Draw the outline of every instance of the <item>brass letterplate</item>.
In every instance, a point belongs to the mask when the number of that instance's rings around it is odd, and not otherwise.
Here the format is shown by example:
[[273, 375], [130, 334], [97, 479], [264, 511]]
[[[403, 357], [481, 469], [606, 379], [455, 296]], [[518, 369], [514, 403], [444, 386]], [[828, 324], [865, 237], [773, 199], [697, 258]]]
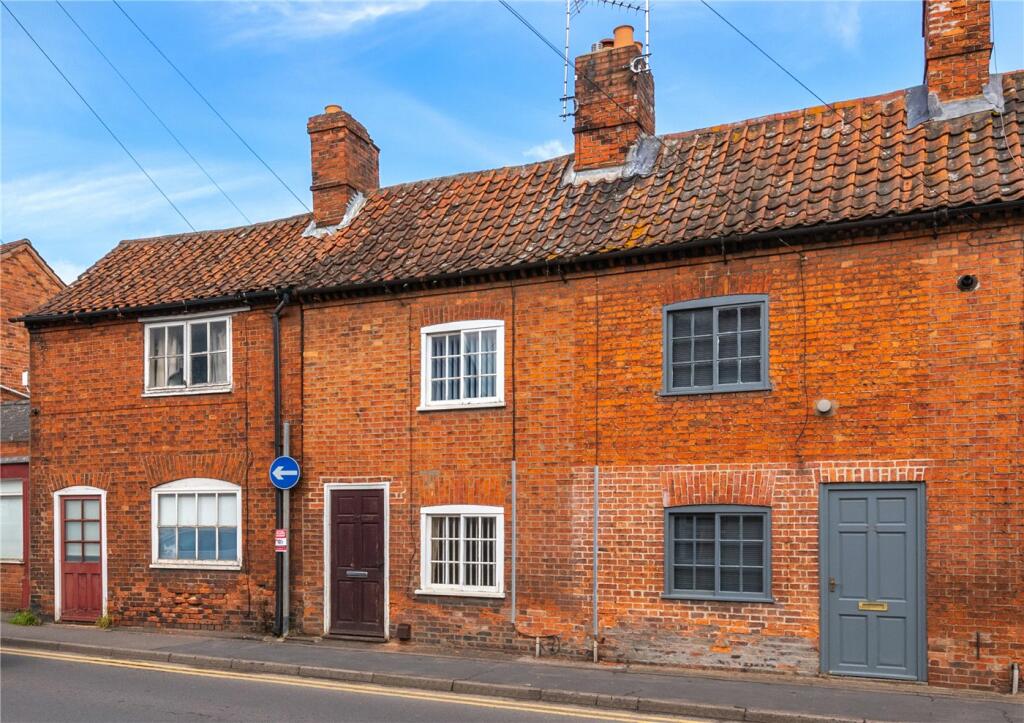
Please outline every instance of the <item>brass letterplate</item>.
[[885, 602], [861, 601], [858, 604], [858, 609], [865, 611], [878, 611], [883, 612], [888, 610], [888, 604]]

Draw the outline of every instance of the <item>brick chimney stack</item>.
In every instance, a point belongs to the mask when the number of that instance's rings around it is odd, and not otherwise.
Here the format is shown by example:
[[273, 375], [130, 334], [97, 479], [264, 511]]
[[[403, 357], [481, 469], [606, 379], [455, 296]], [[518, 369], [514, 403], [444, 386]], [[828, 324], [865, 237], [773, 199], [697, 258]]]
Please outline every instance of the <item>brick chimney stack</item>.
[[573, 132], [575, 136], [575, 170], [579, 171], [623, 165], [630, 149], [642, 135], [653, 135], [655, 130], [654, 97], [654, 83], [652, 74], [644, 69], [644, 60], [635, 60], [643, 54], [642, 44], [633, 40], [633, 27], [625, 25], [616, 28], [614, 39], [603, 40], [589, 53], [578, 57], [575, 62], [575, 86], [576, 112]]
[[379, 187], [379, 150], [373, 142], [364, 126], [337, 105], [328, 105], [323, 114], [310, 117], [307, 125], [311, 146], [313, 213], [315, 224], [322, 227], [338, 224], [344, 216], [350, 200], [358, 193], [365, 194]]
[[935, 93], [942, 103], [980, 96], [989, 80], [989, 62], [992, 46], [990, 27], [990, 0], [924, 0], [923, 31], [925, 42], [925, 83], [930, 93]]

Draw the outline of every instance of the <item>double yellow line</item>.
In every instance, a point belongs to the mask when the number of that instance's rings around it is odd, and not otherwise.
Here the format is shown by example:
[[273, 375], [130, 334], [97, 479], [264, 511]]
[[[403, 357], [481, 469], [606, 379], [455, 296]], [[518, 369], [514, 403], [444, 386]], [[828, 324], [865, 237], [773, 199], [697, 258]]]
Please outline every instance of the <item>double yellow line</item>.
[[650, 715], [637, 715], [623, 712], [583, 708], [537, 702], [508, 701], [462, 694], [383, 687], [369, 684], [353, 683], [278, 675], [199, 669], [179, 665], [142, 661], [129, 661], [67, 653], [21, 649], [4, 649], [3, 654], [78, 663], [229, 680], [244, 681], [321, 690], [408, 699], [546, 715], [608, 721], [621, 721], [633, 723], [637, 721], [663, 721], [677, 723], [700, 723], [693, 720]]

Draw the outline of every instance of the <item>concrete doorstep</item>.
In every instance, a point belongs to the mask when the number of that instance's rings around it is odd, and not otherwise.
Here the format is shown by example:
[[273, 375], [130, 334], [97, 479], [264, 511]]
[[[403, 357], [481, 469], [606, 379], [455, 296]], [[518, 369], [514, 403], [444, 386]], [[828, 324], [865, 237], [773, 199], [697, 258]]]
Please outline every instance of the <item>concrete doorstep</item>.
[[61, 641], [4, 636], [2, 643], [7, 648], [71, 653], [115, 659], [170, 663], [193, 668], [300, 677], [485, 696], [641, 712], [759, 723], [868, 723], [866, 719], [823, 716], [682, 701], [628, 696], [607, 695], [520, 685], [505, 685], [468, 680], [355, 670], [152, 650], [119, 648]]

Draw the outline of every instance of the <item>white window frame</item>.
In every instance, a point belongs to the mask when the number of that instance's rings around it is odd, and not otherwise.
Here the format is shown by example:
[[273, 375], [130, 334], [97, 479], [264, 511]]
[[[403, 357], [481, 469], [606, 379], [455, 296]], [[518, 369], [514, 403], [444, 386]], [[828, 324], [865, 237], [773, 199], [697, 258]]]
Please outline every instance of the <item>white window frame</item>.
[[[421, 572], [420, 588], [414, 592], [418, 595], [431, 595], [500, 598], [504, 598], [504, 508], [499, 506], [459, 505], [444, 505], [420, 508], [421, 546], [420, 550]], [[477, 516], [495, 518], [495, 586], [442, 585], [432, 584], [430, 577], [430, 560], [431, 541], [430, 518], [435, 516], [457, 516], [461, 518]], [[460, 566], [465, 562], [463, 521], [460, 519]]]
[[[242, 565], [243, 548], [242, 487], [226, 481], [206, 478], [185, 478], [154, 487], [151, 491], [151, 568], [240, 570]], [[159, 495], [164, 494], [183, 494], [221, 493], [234, 493], [236, 497], [236, 538], [237, 560], [195, 560], [159, 559]]]
[[21, 500], [21, 505], [19, 517], [21, 548], [21, 555], [14, 557], [8, 557], [0, 555], [0, 563], [23, 563], [25, 555], [25, 531], [24, 527], [25, 501], [25, 487], [26, 481], [21, 478], [4, 478], [2, 481], [6, 483], [17, 483], [21, 486], [18, 492], [7, 492], [0, 490], [0, 498], [17, 498]]
[[[233, 388], [233, 342], [232, 315], [219, 312], [215, 314], [198, 314], [176, 317], [162, 317], [158, 319], [143, 320], [144, 326], [144, 351], [143, 366], [144, 386], [143, 397], [150, 397], [231, 392]], [[191, 340], [190, 325], [194, 323], [208, 323], [224, 321], [226, 325], [227, 348], [226, 361], [226, 382], [220, 383], [191, 384]], [[182, 386], [174, 386], [154, 387], [150, 376], [150, 363], [151, 330], [155, 328], [164, 328], [183, 325], [183, 376], [186, 383]]]
[[[421, 328], [420, 346], [421, 350], [421, 401], [417, 411], [475, 408], [500, 407], [505, 406], [504, 391], [504, 377], [505, 349], [504, 338], [505, 322], [501, 320], [472, 320], [432, 325]], [[436, 401], [431, 401], [431, 351], [430, 338], [435, 335], [460, 332], [485, 331], [496, 330], [496, 395], [491, 397], [482, 397], [467, 399]], [[464, 344], [460, 344], [460, 351], [464, 348]]]

